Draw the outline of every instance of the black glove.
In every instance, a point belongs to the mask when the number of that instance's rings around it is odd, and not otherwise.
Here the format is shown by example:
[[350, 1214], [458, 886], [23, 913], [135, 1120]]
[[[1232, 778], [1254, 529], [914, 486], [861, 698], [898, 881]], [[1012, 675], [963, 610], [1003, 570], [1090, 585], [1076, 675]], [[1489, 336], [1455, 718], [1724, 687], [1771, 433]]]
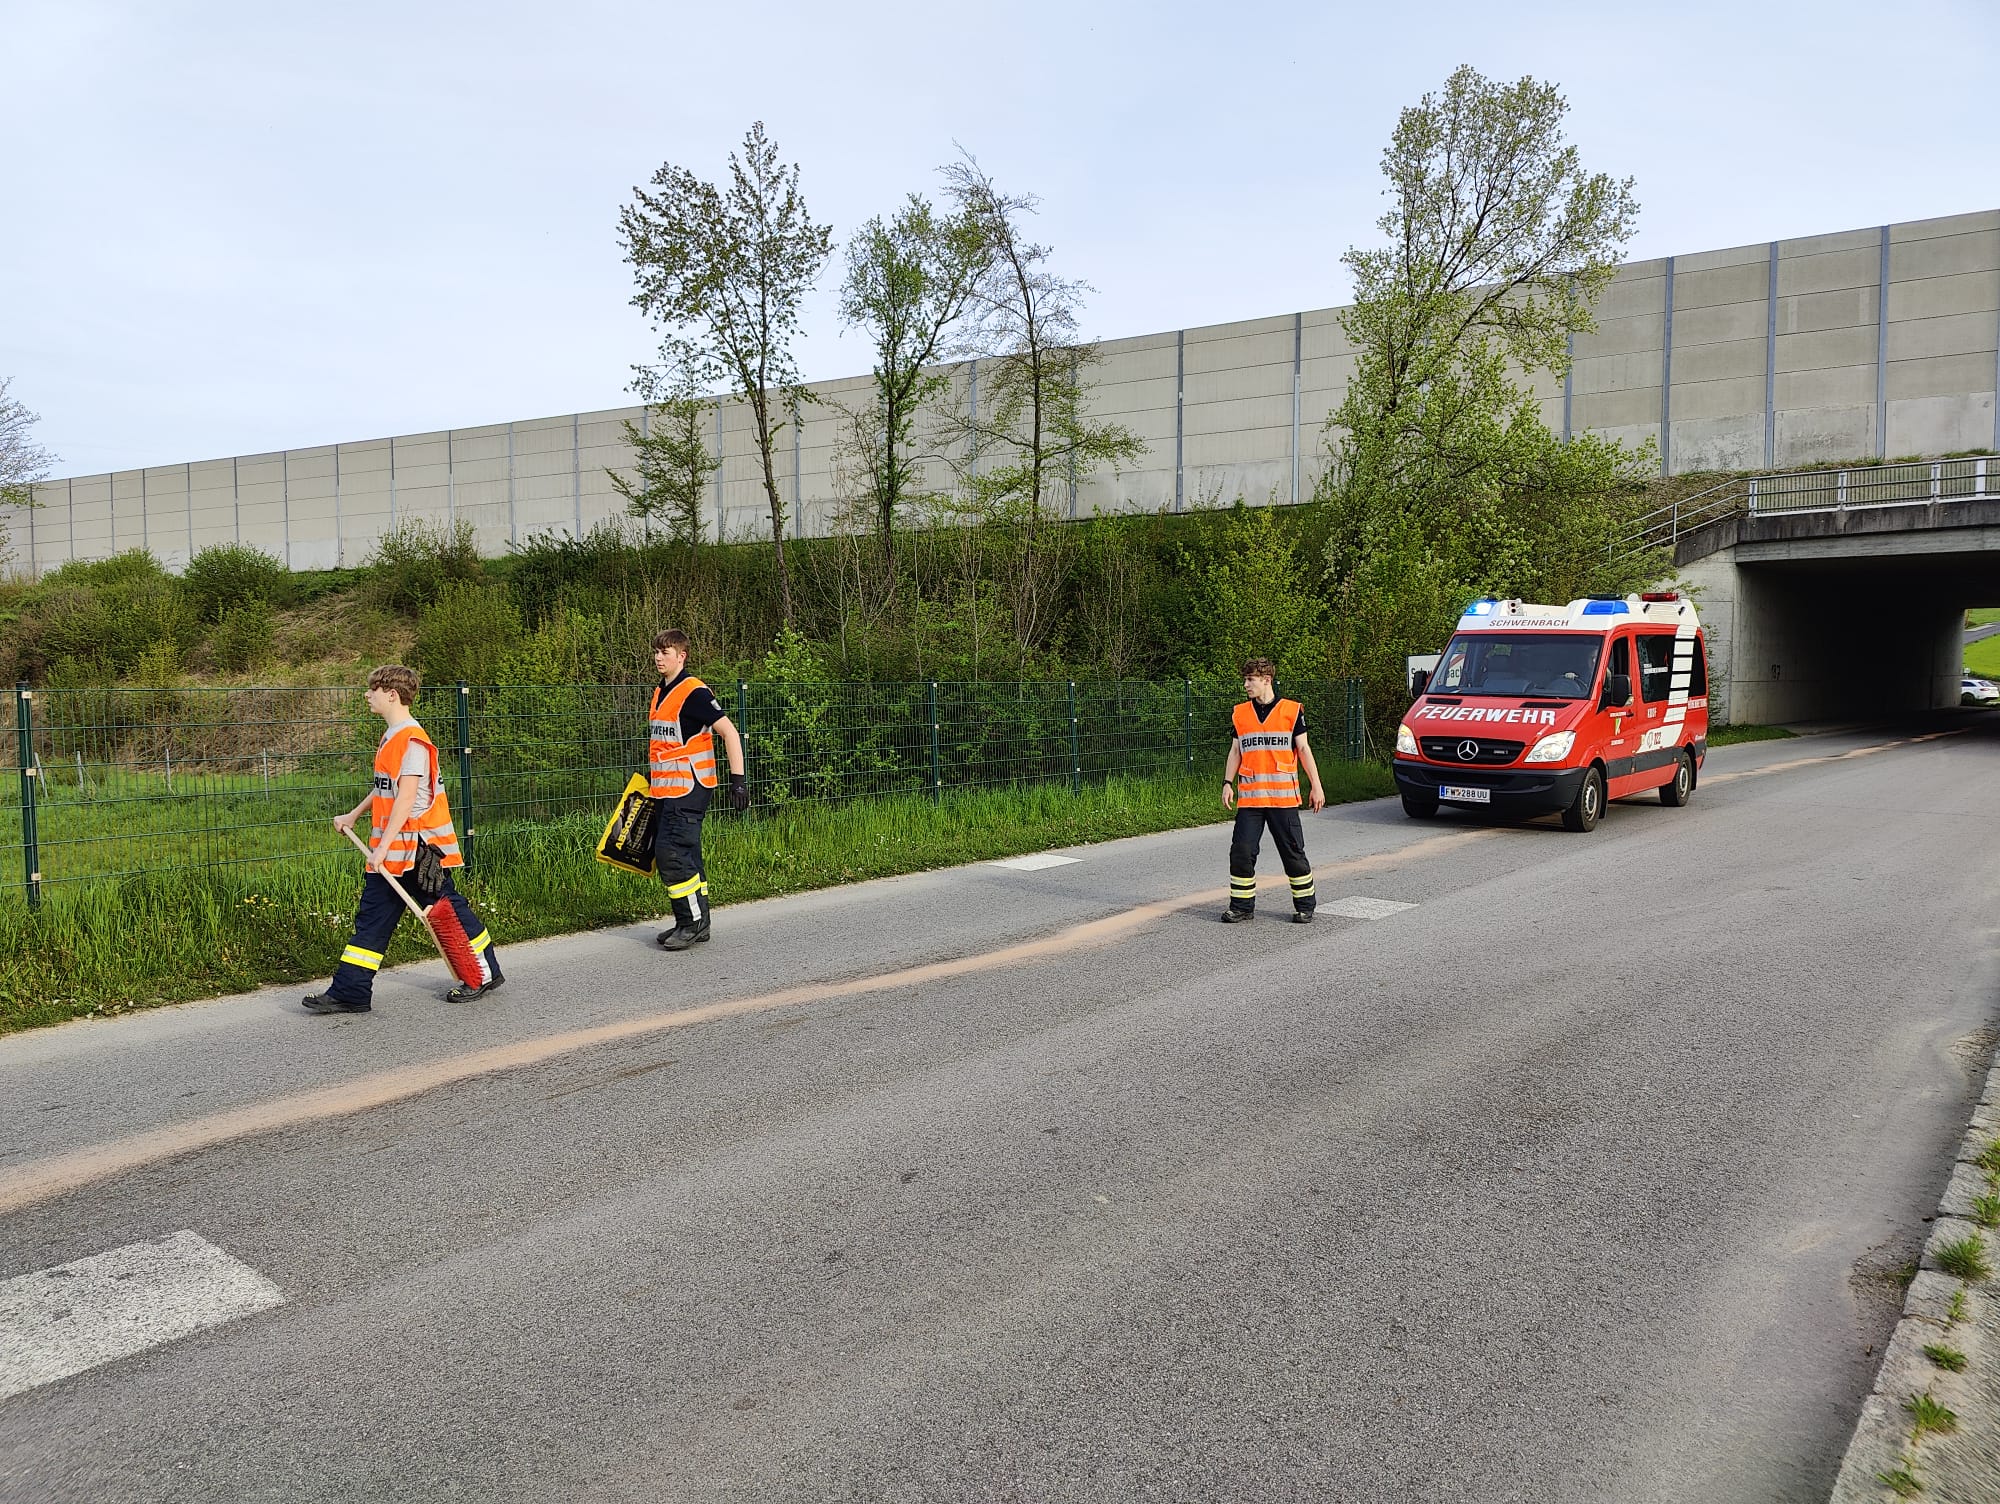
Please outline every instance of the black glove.
[[746, 810], [750, 801], [745, 774], [731, 773], [729, 781], [729, 795], [731, 806], [734, 810], [740, 812]]

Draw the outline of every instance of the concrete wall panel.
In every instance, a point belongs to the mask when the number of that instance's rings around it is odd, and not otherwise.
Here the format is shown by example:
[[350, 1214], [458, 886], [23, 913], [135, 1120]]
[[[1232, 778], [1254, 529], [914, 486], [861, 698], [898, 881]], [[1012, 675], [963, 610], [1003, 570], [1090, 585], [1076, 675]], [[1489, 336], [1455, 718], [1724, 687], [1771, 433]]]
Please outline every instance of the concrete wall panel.
[[1640, 264], [1652, 270], [1643, 272], [1632, 266], [1621, 269], [1600, 297], [1595, 314], [1600, 324], [1627, 318], [1661, 314], [1664, 308], [1665, 294], [1664, 260]]
[[1866, 364], [1872, 370], [1876, 360], [1877, 330], [1872, 322], [1864, 327], [1782, 335], [1776, 340], [1775, 367], [1779, 374], [1808, 370], [1827, 370]]
[[[2000, 308], [2000, 237], [1996, 237], [1996, 258], [1992, 269], [1929, 277], [1919, 280], [1891, 280], [1888, 316], [1892, 324], [1905, 320], [1981, 312], [1991, 313]], [[1989, 329], [2000, 322], [2000, 318], [1989, 319]]]
[[1677, 415], [1672, 423], [1673, 453], [1677, 470], [1692, 471], [1754, 468], [1762, 464], [1764, 433], [1762, 414], [1750, 417], [1741, 415], [1681, 418]]
[[1987, 230], [1982, 232], [1900, 243], [1895, 242], [1892, 234], [1891, 281], [1924, 279], [1990, 270], [2000, 259], [2000, 231]]
[[1880, 269], [1879, 239], [1871, 239], [1867, 247], [1815, 255], [1788, 255], [1782, 247], [1779, 262], [1778, 289], [1781, 298], [1822, 292], [1876, 287]]
[[1763, 400], [1761, 383], [1765, 364], [1765, 341], [1761, 339], [1711, 343], [1682, 348], [1677, 340], [1673, 358], [1674, 402], [1678, 409], [1682, 385], [1756, 376], [1758, 384], [1753, 406], [1761, 412]]
[[1891, 362], [1972, 354], [1990, 354], [1995, 350], [1996, 335], [2000, 333], [2000, 319], [1991, 313], [1981, 312], [1893, 322], [1888, 327], [1888, 358]]
[[[1887, 394], [1890, 400], [1944, 396], [1955, 394], [1978, 395], [1980, 386], [1992, 389], [1995, 358], [1990, 352], [1908, 361], [1889, 361], [1886, 373]], [[1989, 430], [1983, 442], [1990, 445], [1993, 436]]]
[[1702, 270], [1690, 269], [1688, 262], [1693, 258], [1677, 259], [1674, 302], [1677, 326], [1683, 310], [1705, 308], [1736, 303], [1763, 303], [1768, 289], [1768, 251], [1748, 262]]
[[[1680, 255], [1675, 258], [1676, 275], [1744, 266], [1766, 267], [1770, 249], [1766, 241], [1717, 250]], [[1759, 282], [1754, 294], [1761, 297], [1764, 284]], [[1678, 306], [1681, 295], [1677, 292], [1676, 301]]]
[[1864, 458], [1875, 453], [1874, 427], [1875, 409], [1871, 406], [1848, 408], [1819, 408], [1797, 411], [1779, 411], [1775, 416], [1775, 445], [1777, 465], [1783, 466]]
[[1581, 359], [1660, 351], [1663, 347], [1665, 320], [1662, 310], [1619, 319], [1600, 319], [1596, 332], [1577, 337], [1575, 359]]
[[1871, 364], [1867, 366], [1853, 366], [1788, 372], [1781, 369], [1774, 380], [1775, 405], [1780, 411], [1825, 408], [1837, 409], [1875, 401], [1875, 367]]
[[1871, 286], [1864, 289], [1850, 289], [1780, 297], [1777, 318], [1777, 333], [1781, 336], [1865, 327], [1872, 330], [1878, 321], [1877, 290]]
[[1764, 377], [1759, 370], [1751, 376], [1675, 383], [1671, 413], [1677, 430], [1681, 419], [1719, 419], [1754, 415], [1759, 431], [1759, 463], [1761, 459], [1761, 438], [1764, 397]]
[[1891, 455], [1926, 455], [1992, 449], [1995, 435], [1994, 397], [1992, 393], [1957, 392], [1899, 400], [1892, 398], [1887, 405], [1887, 452]]
[[1683, 308], [1677, 302], [1674, 320], [1676, 359], [1682, 349], [1703, 344], [1755, 339], [1761, 345], [1767, 329], [1767, 306], [1761, 296], [1755, 300], [1697, 308]]

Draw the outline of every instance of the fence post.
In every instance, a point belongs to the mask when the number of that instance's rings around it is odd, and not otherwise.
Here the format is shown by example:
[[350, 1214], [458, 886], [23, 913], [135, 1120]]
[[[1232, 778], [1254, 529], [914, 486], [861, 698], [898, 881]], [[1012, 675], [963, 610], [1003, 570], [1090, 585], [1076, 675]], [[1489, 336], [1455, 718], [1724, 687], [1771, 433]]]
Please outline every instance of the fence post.
[[1192, 726], [1191, 677], [1184, 677], [1184, 741], [1187, 772], [1192, 775], [1194, 768]]
[[1072, 766], [1072, 793], [1080, 792], [1080, 744], [1077, 690], [1076, 681], [1070, 680], [1068, 684], [1070, 731], [1070, 747]]
[[941, 797], [940, 725], [937, 681], [930, 681], [928, 694], [930, 777], [932, 795], [935, 800]]
[[746, 780], [746, 789], [750, 788], [755, 772], [751, 762], [749, 750], [750, 735], [748, 720], [748, 704], [747, 681], [741, 677], [736, 681], [735, 714], [734, 719], [744, 751]]
[[1348, 761], [1361, 761], [1365, 754], [1365, 714], [1358, 680], [1350, 679], [1346, 683], [1347, 723], [1346, 733]]
[[460, 804], [456, 821], [461, 832], [460, 841], [463, 861], [468, 871], [473, 863], [473, 785], [470, 698], [470, 687], [461, 681], [457, 686], [457, 722], [459, 757]]
[[37, 770], [33, 747], [32, 692], [27, 681], [23, 680], [16, 685], [17, 727], [21, 788], [20, 797], [25, 887], [29, 908], [39, 908], [41, 877], [39, 862], [35, 780]]

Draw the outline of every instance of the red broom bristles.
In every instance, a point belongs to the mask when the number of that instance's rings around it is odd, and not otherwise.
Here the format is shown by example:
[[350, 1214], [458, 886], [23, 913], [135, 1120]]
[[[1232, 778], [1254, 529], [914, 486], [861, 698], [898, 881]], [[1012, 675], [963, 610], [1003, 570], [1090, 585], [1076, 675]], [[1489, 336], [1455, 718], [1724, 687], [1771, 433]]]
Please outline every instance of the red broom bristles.
[[448, 899], [440, 898], [425, 915], [454, 973], [462, 983], [475, 988], [482, 986], [485, 980], [482, 966], [457, 912]]

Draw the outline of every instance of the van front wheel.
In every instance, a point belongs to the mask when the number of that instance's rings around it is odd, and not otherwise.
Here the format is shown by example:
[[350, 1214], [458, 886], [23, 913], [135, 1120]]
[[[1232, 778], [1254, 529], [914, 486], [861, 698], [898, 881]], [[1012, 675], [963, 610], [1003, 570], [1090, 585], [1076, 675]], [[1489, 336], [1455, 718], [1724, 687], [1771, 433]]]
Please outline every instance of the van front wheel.
[[1677, 760], [1673, 779], [1659, 789], [1659, 799], [1662, 804], [1669, 807], [1683, 807], [1687, 805], [1694, 789], [1695, 775], [1691, 755], [1682, 750]]
[[1418, 819], [1429, 819], [1436, 816], [1438, 809], [1438, 800], [1434, 797], [1427, 798], [1405, 792], [1400, 798], [1407, 817]]
[[1594, 766], [1587, 771], [1570, 805], [1562, 811], [1562, 822], [1566, 829], [1578, 832], [1587, 832], [1595, 829], [1603, 812], [1605, 789], [1603, 773]]

